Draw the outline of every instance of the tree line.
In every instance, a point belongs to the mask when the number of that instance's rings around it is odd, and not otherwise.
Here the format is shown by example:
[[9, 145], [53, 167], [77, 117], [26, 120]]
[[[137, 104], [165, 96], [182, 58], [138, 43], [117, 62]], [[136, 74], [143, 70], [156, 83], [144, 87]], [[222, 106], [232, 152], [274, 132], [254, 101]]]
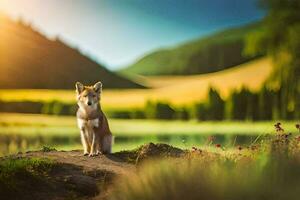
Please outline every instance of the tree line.
[[[136, 119], [172, 119], [187, 120], [194, 119], [202, 121], [211, 120], [248, 120], [252, 121], [265, 120], [275, 120], [279, 119], [286, 120], [300, 119], [300, 112], [296, 112], [300, 110], [300, 102], [295, 100], [293, 104], [285, 102], [285, 98], [281, 98], [285, 93], [284, 89], [272, 90], [263, 87], [259, 92], [253, 92], [246, 88], [234, 91], [231, 94], [227, 99], [222, 99], [218, 91], [211, 87], [208, 92], [207, 99], [203, 102], [199, 102], [186, 106], [176, 107], [167, 102], [162, 102], [148, 101], [143, 108], [134, 108], [123, 110], [104, 110], [110, 118]], [[77, 109], [77, 105], [73, 103], [65, 103], [57, 101], [53, 101], [49, 102], [0, 102], [0, 112], [11, 112], [34, 113], [56, 115], [75, 115]]]

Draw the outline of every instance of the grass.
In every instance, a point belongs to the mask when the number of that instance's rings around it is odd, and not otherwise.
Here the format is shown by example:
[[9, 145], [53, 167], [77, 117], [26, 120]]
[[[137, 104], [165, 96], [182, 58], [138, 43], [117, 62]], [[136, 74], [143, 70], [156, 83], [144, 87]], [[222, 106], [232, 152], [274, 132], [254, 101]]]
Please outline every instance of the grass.
[[12, 157], [4, 160], [0, 160], [0, 192], [1, 196], [5, 196], [8, 200], [9, 198], [15, 196], [22, 196], [23, 192], [32, 187], [36, 186], [40, 184], [46, 184], [46, 175], [56, 164], [52, 161], [48, 159], [32, 158], [20, 159]]
[[[113, 119], [109, 119], [111, 130], [117, 136], [134, 136], [157, 135], [214, 135], [218, 134], [227, 135], [243, 134], [248, 135], [254, 135], [272, 133], [273, 131], [273, 124], [276, 122], [268, 121], [259, 122], [241, 121], [221, 121], [217, 122], [209, 121], [204, 122], [190, 121], [175, 121], [153, 120], [133, 120]], [[76, 119], [75, 117], [63, 116], [54, 116], [34, 114], [4, 113], [1, 113], [0, 118], [0, 133], [32, 135], [34, 136], [38, 134], [56, 135], [60, 135], [62, 134], [71, 136], [75, 134], [78, 135], [78, 129]], [[285, 130], [289, 132], [295, 132], [294, 127], [297, 122], [288, 121], [287, 122], [283, 122]]]
[[11, 158], [3, 160], [0, 161], [1, 180], [2, 182], [6, 182], [13, 177], [17, 175], [21, 175], [22, 174], [26, 175], [34, 176], [41, 171], [49, 170], [50, 169], [54, 166], [54, 162], [48, 159], [35, 158], [21, 159], [11, 157]]
[[185, 199], [194, 200], [198, 199], [207, 200], [221, 200], [226, 199], [237, 200], [241, 199], [250, 200], [254, 199], [261, 200], [282, 200], [287, 199], [294, 200], [299, 199], [300, 192], [299, 190], [300, 184], [299, 180], [300, 176], [300, 136], [293, 137], [281, 131], [279, 131], [268, 140], [260, 143], [254, 148], [245, 148], [241, 150], [229, 151], [220, 149], [214, 152], [199, 149], [193, 150], [182, 157], [174, 159], [158, 159], [145, 161], [140, 164], [137, 173], [123, 178], [116, 183], [110, 194], [110, 199], [134, 200], [137, 199], [149, 200], [153, 199], [160, 200], [168, 199], [179, 200]]
[[[145, 78], [141, 78], [141, 81], [148, 85], [155, 87], [151, 89], [136, 89], [108, 90], [104, 89], [103, 93], [102, 102], [103, 108], [107, 110], [112, 109], [123, 109], [143, 107], [146, 101], [150, 100], [159, 101], [166, 101], [176, 106], [189, 105], [194, 102], [198, 102], [204, 100], [207, 94], [208, 89], [211, 85], [220, 91], [223, 98], [226, 98], [232, 90], [241, 88], [243, 86], [247, 87], [252, 90], [258, 90], [270, 74], [272, 70], [272, 65], [269, 58], [261, 58], [235, 67], [230, 69], [208, 74], [201, 75], [181, 76], [165, 76]], [[0, 100], [5, 101], [37, 101], [46, 102], [56, 100], [67, 103], [75, 103], [75, 90], [6, 90], [2, 89], [0, 92]]]
[[36, 157], [29, 157], [13, 156], [1, 158], [0, 163], [0, 193], [1, 199], [21, 199], [25, 200], [38, 199], [82, 199], [87, 196], [91, 197], [99, 192], [91, 182], [85, 182], [86, 178], [92, 178], [79, 166], [53, 160], [49, 158], [46, 158], [42, 155], [36, 155]]
[[153, 199], [160, 200], [168, 199], [177, 200], [187, 199], [192, 200], [196, 199], [211, 200], [211, 199], [218, 200], [226, 199], [237, 200], [242, 199], [249, 200], [253, 199], [262, 200], [282, 200], [287, 199], [294, 200], [299, 199], [300, 191], [299, 193], [300, 164], [299, 160], [273, 160], [269, 157], [262, 160], [257, 159], [245, 161], [223, 160], [217, 160], [209, 158], [205, 158], [201, 161], [192, 161], [181, 160], [180, 164], [168, 161], [156, 163], [147, 163], [147, 166], [142, 167], [137, 176], [131, 176], [115, 186], [110, 199], [132, 200], [137, 199], [149, 200]]
[[[254, 199], [263, 200], [282, 200], [286, 199], [293, 200], [299, 199], [300, 175], [300, 133], [293, 135], [289, 134], [283, 130], [281, 124], [277, 124], [275, 133], [266, 140], [254, 145], [249, 144], [249, 148], [237, 149], [233, 151], [215, 147], [213, 151], [196, 147], [188, 151], [184, 151], [165, 144], [148, 144], [130, 151], [117, 153], [114, 155], [128, 162], [135, 163], [137, 167], [137, 171], [118, 178], [108, 190], [107, 199], [113, 200], [117, 199], [128, 200], [142, 199], [147, 200], [155, 199], [159, 200], [170, 199], [178, 200], [187, 199], [192, 200], [201, 199], [205, 200], [240, 199], [250, 200]], [[47, 191], [46, 195], [55, 195], [57, 180], [64, 187], [70, 188], [64, 180], [67, 175], [60, 178], [54, 173], [48, 173], [58, 164], [50, 160], [38, 158], [24, 158], [10, 157], [0, 160], [0, 195], [10, 199], [10, 197], [22, 196], [24, 191], [29, 197], [41, 191]], [[61, 168], [68, 174], [75, 168]], [[72, 186], [72, 194], [79, 189]], [[74, 195], [69, 199], [78, 199]], [[78, 175], [79, 171], [71, 173]], [[64, 195], [67, 191], [61, 191]], [[51, 147], [46, 147], [47, 151]], [[298, 127], [294, 130], [299, 131]]]

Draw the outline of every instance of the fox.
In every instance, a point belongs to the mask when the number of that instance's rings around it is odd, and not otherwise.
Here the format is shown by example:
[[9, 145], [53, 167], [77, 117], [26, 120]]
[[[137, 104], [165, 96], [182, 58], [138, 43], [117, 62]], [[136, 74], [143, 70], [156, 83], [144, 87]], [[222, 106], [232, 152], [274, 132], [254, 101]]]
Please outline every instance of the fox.
[[78, 109], [76, 114], [78, 126], [80, 130], [81, 141], [83, 148], [83, 155], [91, 157], [96, 156], [100, 154], [110, 154], [112, 149], [113, 137], [109, 127], [108, 121], [104, 113], [101, 108], [100, 99], [101, 101], [102, 88], [102, 84], [100, 81], [91, 86], [84, 86], [82, 83], [78, 82], [75, 83]]

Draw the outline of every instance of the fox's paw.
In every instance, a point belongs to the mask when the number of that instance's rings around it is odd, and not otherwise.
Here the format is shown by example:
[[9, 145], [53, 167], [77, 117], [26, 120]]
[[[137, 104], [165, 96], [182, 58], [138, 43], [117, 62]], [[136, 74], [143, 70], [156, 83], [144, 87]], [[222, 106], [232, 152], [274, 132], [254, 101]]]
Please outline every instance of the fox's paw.
[[88, 152], [84, 152], [83, 155], [84, 156], [86, 156], [90, 154]]
[[91, 153], [87, 156], [92, 157], [97, 156], [97, 154], [95, 153]]

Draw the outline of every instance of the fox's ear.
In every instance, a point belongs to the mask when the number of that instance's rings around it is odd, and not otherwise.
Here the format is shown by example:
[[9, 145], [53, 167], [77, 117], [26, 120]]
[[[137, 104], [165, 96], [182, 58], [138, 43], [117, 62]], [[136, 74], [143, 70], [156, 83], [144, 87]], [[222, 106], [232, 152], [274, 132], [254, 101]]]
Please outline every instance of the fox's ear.
[[102, 84], [100, 81], [98, 82], [96, 84], [95, 83], [93, 87], [95, 91], [95, 92], [100, 93], [101, 93], [102, 89]]
[[84, 85], [82, 83], [78, 82], [77, 81], [75, 85], [76, 89], [76, 91], [79, 95], [84, 89]]

